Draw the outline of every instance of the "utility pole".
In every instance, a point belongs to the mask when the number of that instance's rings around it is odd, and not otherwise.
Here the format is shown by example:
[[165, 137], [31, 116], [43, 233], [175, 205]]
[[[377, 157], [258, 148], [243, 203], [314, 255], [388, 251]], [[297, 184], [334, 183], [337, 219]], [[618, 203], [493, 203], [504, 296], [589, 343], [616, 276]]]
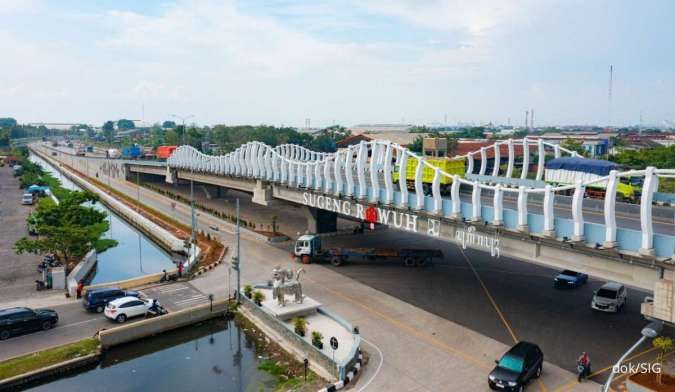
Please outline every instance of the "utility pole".
[[195, 116], [191, 114], [186, 116], [181, 116], [174, 114], [171, 115], [171, 116], [178, 119], [182, 121], [183, 131], [183, 133], [181, 143], [184, 144], [185, 144], [186, 127], [186, 120], [187, 120], [194, 117]]
[[236, 298], [238, 305], [240, 302], [240, 241], [240, 212], [239, 197], [236, 200], [236, 230], [235, 234], [236, 238], [236, 254], [234, 259], [232, 268], [236, 271], [237, 275], [237, 283]]

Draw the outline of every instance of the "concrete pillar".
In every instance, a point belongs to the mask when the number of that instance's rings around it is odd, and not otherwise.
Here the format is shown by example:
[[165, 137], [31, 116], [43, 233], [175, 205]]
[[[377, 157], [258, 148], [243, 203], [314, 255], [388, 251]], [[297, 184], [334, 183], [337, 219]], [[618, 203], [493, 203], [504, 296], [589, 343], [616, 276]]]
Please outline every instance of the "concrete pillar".
[[399, 152], [399, 165], [398, 169], [399, 177], [399, 184], [400, 194], [401, 198], [399, 206], [401, 208], [408, 208], [408, 199], [407, 176], [407, 166], [408, 156], [407, 149], [403, 148]]
[[318, 208], [303, 206], [307, 220], [307, 231], [310, 233], [331, 233], [337, 231], [337, 213], [330, 211], [328, 211]]
[[452, 206], [451, 218], [458, 220], [462, 218], [461, 213], [460, 187], [460, 181], [458, 175], [453, 175], [453, 181], [451, 186], [451, 190]]
[[582, 186], [582, 180], [577, 180], [573, 197], [572, 205], [573, 225], [574, 227], [572, 241], [584, 241], [584, 232], [583, 205], [583, 198], [585, 190], [585, 187]]
[[545, 190], [543, 203], [544, 221], [544, 236], [552, 238], [556, 237], [554, 225], [554, 199], [555, 195], [552, 191], [551, 185], [546, 185]]
[[520, 178], [523, 179], [527, 179], [527, 177], [529, 169], [529, 147], [528, 140], [529, 139], [525, 138], [522, 141], [523, 150], [522, 165], [522, 169]]
[[641, 228], [642, 233], [641, 242], [641, 246], [639, 250], [639, 254], [646, 256], [654, 256], [653, 239], [652, 205], [653, 201], [653, 194], [658, 188], [658, 177], [654, 174], [655, 167], [647, 167], [645, 171], [645, 177], [642, 190], [640, 206]]
[[524, 186], [520, 186], [518, 192], [517, 206], [518, 208], [518, 215], [517, 230], [523, 232], [528, 232], [527, 209], [527, 193]]
[[487, 163], [487, 156], [485, 147], [481, 147], [480, 149], [481, 159], [481, 163], [479, 173], [479, 175], [485, 175], [486, 171]]
[[536, 178], [537, 181], [541, 181], [543, 178], [545, 162], [545, 146], [542, 139], [538, 139], [537, 143], [538, 147], [538, 164]]
[[514, 167], [515, 155], [513, 141], [512, 139], [508, 139], [507, 143], [508, 151], [508, 162], [506, 176], [507, 178], [511, 178], [512, 176], [513, 171]]
[[272, 199], [272, 190], [268, 183], [264, 181], [260, 180], [256, 180], [256, 184], [253, 191], [253, 195], [252, 202], [258, 204], [262, 205], [267, 206]]
[[497, 141], [494, 145], [494, 160], [492, 176], [498, 176], [499, 174], [501, 158], [500, 155], [500, 146], [498, 142]]
[[605, 240], [603, 244], [604, 248], [613, 248], [617, 245], [616, 234], [617, 226], [616, 228], [615, 206], [617, 183], [618, 179], [616, 170], [610, 171], [606, 189], [604, 204], [604, 213], [606, 233], [605, 234]]
[[499, 226], [503, 225], [503, 189], [501, 184], [497, 184], [495, 187], [493, 201], [494, 219], [492, 225]]

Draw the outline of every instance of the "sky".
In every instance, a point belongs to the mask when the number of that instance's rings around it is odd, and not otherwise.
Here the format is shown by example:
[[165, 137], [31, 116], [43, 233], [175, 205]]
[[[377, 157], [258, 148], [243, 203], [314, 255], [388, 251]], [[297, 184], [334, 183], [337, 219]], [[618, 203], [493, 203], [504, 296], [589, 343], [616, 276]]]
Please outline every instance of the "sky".
[[[21, 122], [79, 122], [97, 125], [121, 118], [160, 122], [177, 115], [199, 124], [260, 124], [302, 126], [309, 117], [312, 127], [377, 123], [454, 124], [458, 123], [523, 125], [526, 110], [535, 109], [535, 125], [597, 124], [618, 126], [640, 123], [662, 125], [675, 120], [675, 2], [666, 0], [631, 1], [627, 0], [499, 0], [495, 1], [389, 0], [143, 1], [123, 0], [0, 0], [0, 117], [11, 116]], [[610, 64], [614, 68], [611, 106], [608, 99]]]

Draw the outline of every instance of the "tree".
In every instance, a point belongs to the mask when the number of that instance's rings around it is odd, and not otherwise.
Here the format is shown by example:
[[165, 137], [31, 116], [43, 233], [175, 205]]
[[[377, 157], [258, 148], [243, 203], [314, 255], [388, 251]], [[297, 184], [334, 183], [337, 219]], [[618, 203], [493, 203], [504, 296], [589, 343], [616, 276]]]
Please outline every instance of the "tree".
[[663, 336], [659, 336], [652, 340], [652, 344], [659, 352], [657, 356], [656, 361], [661, 367], [662, 371], [658, 372], [656, 379], [658, 385], [663, 385], [662, 381], [663, 367], [663, 362], [666, 355], [673, 347], [673, 342], [671, 338]]
[[17, 126], [17, 122], [16, 119], [9, 117], [7, 118], [0, 118], [0, 127], [4, 128], [5, 127], [13, 127]]
[[114, 126], [114, 122], [112, 121], [106, 121], [103, 125], [102, 127], [103, 133], [106, 139], [109, 143], [112, 143], [114, 136], [115, 129]]
[[121, 119], [117, 121], [117, 125], [119, 129], [127, 130], [136, 128], [135, 127], [135, 125], [133, 121], [126, 119]]
[[0, 147], [5, 147], [9, 146], [10, 142], [10, 134], [8, 129], [4, 129], [0, 130]]
[[588, 155], [587, 154], [587, 153], [583, 146], [583, 142], [575, 140], [569, 137], [568, 137], [561, 143], [561, 147], [565, 148], [571, 151], [575, 151], [580, 154], [578, 155], [584, 156]]
[[162, 128], [167, 129], [171, 129], [176, 128], [176, 123], [173, 121], [167, 120], [162, 123]]

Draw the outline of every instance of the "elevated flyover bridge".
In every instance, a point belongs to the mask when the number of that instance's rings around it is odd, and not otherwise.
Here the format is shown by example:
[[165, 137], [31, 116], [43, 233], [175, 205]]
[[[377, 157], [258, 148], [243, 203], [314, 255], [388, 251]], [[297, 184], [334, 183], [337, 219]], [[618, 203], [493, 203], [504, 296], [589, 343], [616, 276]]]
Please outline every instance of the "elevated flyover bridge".
[[[294, 145], [271, 147], [259, 142], [250, 142], [225, 155], [212, 157], [188, 146], [180, 146], [166, 162], [119, 161], [96, 158], [68, 157], [63, 159], [98, 160], [100, 165], [121, 165], [124, 173], [139, 172], [165, 176], [166, 181], [187, 180], [250, 192], [254, 202], [265, 204], [273, 198], [307, 206], [310, 231], [331, 230], [338, 215], [364, 220], [368, 218], [392, 228], [424, 234], [467, 247], [483, 250], [495, 256], [505, 255], [548, 266], [578, 270], [603, 278], [650, 290], [659, 284], [673, 292], [675, 235], [671, 208], [654, 207], [653, 202], [660, 178], [675, 176], [675, 170], [648, 167], [643, 170], [612, 171], [607, 175], [569, 185], [556, 186], [536, 182], [542, 180], [546, 153], [551, 152], [554, 157], [576, 154], [557, 145], [524, 139], [500, 141], [494, 145], [466, 155], [466, 173], [462, 175], [448, 173], [430, 164], [425, 158], [387, 140], [365, 141], [334, 153], [320, 153]], [[640, 177], [642, 184], [638, 210], [617, 211], [617, 187], [622, 177]], [[529, 183], [507, 184], [497, 178], [512, 179], [516, 159], [513, 146], [522, 145], [522, 170], [518, 179], [528, 180], [530, 145], [537, 147], [539, 160], [535, 179]], [[505, 172], [496, 164], [488, 174], [486, 152], [491, 147], [496, 160], [503, 144], [507, 144], [508, 162]], [[591, 203], [584, 196], [586, 187], [601, 183], [606, 195], [598, 211], [598, 200], [593, 200], [592, 212], [584, 205]], [[408, 164], [415, 165], [415, 176], [411, 190], [405, 175], [394, 181], [394, 172], [405, 173]], [[424, 169], [434, 171], [431, 186], [424, 187], [422, 179]], [[451, 181], [450, 194], [441, 194], [441, 183], [444, 178]], [[663, 298], [656, 294], [655, 309]]]

